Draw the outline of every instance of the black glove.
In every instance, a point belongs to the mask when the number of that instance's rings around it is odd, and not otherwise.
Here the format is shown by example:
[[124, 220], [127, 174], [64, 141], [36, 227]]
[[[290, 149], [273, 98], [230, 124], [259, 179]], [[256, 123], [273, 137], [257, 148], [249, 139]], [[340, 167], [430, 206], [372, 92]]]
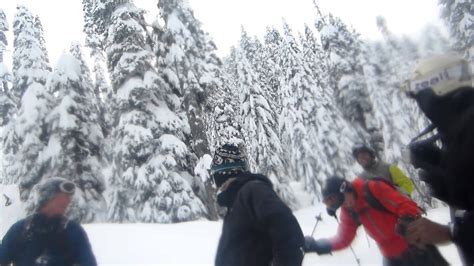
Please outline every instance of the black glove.
[[313, 237], [309, 236], [305, 236], [305, 243], [304, 248], [305, 252], [315, 252], [320, 255], [327, 254], [331, 253], [332, 249], [331, 243], [326, 239], [315, 240]]

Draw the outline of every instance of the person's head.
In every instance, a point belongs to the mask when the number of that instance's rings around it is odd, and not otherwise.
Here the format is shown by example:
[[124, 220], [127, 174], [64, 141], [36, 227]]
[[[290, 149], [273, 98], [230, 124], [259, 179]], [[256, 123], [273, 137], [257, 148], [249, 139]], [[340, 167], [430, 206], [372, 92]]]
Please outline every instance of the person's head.
[[213, 159], [210, 171], [211, 171], [211, 175], [216, 186], [220, 190], [225, 190], [232, 181], [236, 178], [238, 174], [243, 172], [247, 170], [247, 164], [244, 156], [241, 152], [237, 146], [230, 144], [224, 144], [216, 150]]
[[53, 177], [45, 180], [38, 184], [37, 183], [36, 200], [36, 210], [41, 213], [49, 217], [60, 216], [64, 214], [70, 203], [73, 195], [75, 191], [75, 184], [63, 178], [57, 177]]
[[327, 179], [325, 183], [322, 191], [323, 201], [327, 208], [329, 215], [335, 215], [336, 211], [342, 206], [349, 208], [353, 207], [355, 203], [355, 197], [353, 189], [351, 183], [342, 177], [334, 176]]
[[465, 60], [460, 56], [455, 54], [445, 54], [433, 56], [420, 60], [416, 66], [411, 76], [410, 80], [405, 83], [404, 88], [408, 96], [416, 100], [418, 105], [422, 111], [438, 129], [447, 130], [460, 112], [473, 105], [474, 93], [472, 71], [469, 66], [469, 62]]
[[354, 158], [358, 163], [360, 165], [364, 168], [368, 168], [373, 165], [376, 159], [375, 151], [373, 149], [366, 145], [357, 145], [353, 147], [352, 152]]

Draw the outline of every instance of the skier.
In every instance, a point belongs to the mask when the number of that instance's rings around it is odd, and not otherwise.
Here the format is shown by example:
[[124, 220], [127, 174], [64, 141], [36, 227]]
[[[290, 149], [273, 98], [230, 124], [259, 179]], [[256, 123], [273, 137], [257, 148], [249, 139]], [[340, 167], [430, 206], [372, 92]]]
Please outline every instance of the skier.
[[0, 265], [8, 265], [12, 263], [17, 266], [30, 266], [34, 265], [53, 266], [80, 265], [83, 266], [93, 266], [97, 265], [95, 258], [92, 252], [90, 244], [86, 234], [82, 227], [78, 224], [65, 218], [63, 215], [70, 203], [75, 190], [75, 184], [63, 178], [53, 177], [45, 180], [37, 185], [37, 195], [36, 202], [37, 211], [32, 215], [15, 223], [9, 230], [4, 237], [0, 249]]
[[414, 185], [411, 179], [395, 164], [389, 164], [383, 161], [377, 157], [375, 151], [368, 146], [363, 144], [354, 146], [352, 152], [354, 158], [363, 169], [363, 172], [358, 175], [363, 179], [380, 178], [384, 178], [389, 181], [393, 183], [399, 190], [410, 197], [414, 189]]
[[382, 179], [375, 179], [365, 180], [357, 177], [352, 183], [338, 176], [327, 179], [325, 184], [322, 193], [329, 214], [336, 217], [336, 210], [342, 206], [340, 214], [340, 223], [337, 235], [330, 239], [322, 239], [316, 240], [310, 236], [305, 237], [305, 251], [326, 254], [348, 247], [354, 239], [358, 226], [363, 225], [368, 234], [376, 241], [384, 258], [383, 265], [387, 266], [398, 265], [396, 266], [427, 265], [433, 266], [440, 265], [447, 265], [442, 256], [434, 246], [429, 246], [424, 249], [410, 246], [400, 234], [403, 234], [403, 228], [396, 229], [397, 220], [412, 220], [420, 215], [420, 210], [415, 202], [400, 192], [390, 183]]
[[[417, 137], [412, 142], [409, 146], [411, 162], [416, 168], [420, 169], [420, 178], [428, 184], [432, 191], [433, 196], [449, 204], [449, 206], [456, 209], [449, 225], [443, 225], [421, 218], [408, 225], [408, 235], [407, 240], [413, 243], [430, 244], [441, 244], [451, 241], [456, 244], [460, 252], [464, 265], [474, 265], [474, 219], [473, 214], [474, 198], [474, 93], [472, 71], [467, 61], [455, 54], [436, 55], [418, 62], [411, 79], [406, 85], [406, 93], [415, 100], [422, 111], [432, 124]], [[420, 139], [435, 129], [438, 133], [422, 139]], [[440, 141], [441, 147], [436, 143]]]
[[297, 221], [290, 210], [281, 200], [272, 188], [272, 184], [268, 178], [260, 174], [254, 174], [247, 171], [246, 160], [237, 147], [230, 144], [226, 144], [216, 150], [211, 167], [211, 173], [216, 186], [219, 190], [217, 197], [218, 205], [228, 208], [224, 219], [222, 232], [218, 246], [215, 261], [215, 266], [298, 266], [302, 264], [304, 237]]

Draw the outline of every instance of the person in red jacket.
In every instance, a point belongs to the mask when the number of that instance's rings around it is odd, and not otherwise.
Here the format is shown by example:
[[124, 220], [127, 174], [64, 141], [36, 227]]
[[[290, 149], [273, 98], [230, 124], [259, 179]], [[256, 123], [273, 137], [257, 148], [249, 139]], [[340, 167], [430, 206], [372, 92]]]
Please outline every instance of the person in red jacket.
[[344, 249], [348, 247], [355, 237], [357, 229], [362, 224], [368, 234], [375, 240], [384, 258], [384, 265], [388, 266], [423, 265], [448, 265], [437, 249], [433, 246], [419, 248], [414, 246], [410, 246], [401, 234], [402, 228], [396, 228], [400, 220], [413, 220], [421, 215], [420, 209], [415, 202], [400, 192], [392, 185], [387, 182], [378, 179], [366, 180], [357, 177], [352, 183], [340, 177], [332, 177], [327, 180], [322, 192], [325, 204], [329, 214], [335, 216], [336, 210], [342, 206], [340, 214], [340, 223], [337, 234], [334, 238], [316, 240], [308, 235], [305, 239], [305, 252], [316, 252], [321, 255]]

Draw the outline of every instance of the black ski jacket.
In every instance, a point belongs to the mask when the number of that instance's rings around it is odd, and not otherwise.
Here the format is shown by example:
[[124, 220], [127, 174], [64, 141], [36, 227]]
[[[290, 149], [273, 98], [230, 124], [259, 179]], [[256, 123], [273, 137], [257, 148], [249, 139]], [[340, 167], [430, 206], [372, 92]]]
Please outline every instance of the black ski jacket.
[[460, 116], [456, 124], [454, 124], [453, 131], [446, 137], [449, 138], [445, 150], [442, 154], [441, 159], [441, 165], [444, 165], [448, 171], [449, 175], [445, 177], [444, 183], [446, 186], [447, 190], [444, 196], [447, 203], [451, 206], [461, 209], [466, 210], [465, 212], [457, 212], [452, 222], [452, 227], [453, 241], [460, 249], [464, 265], [474, 265], [474, 105], [464, 115]]
[[265, 176], [248, 173], [242, 173], [229, 187], [229, 193], [236, 189], [235, 197], [233, 196], [224, 221], [215, 261], [215, 266], [301, 266], [303, 255], [304, 236], [297, 221], [290, 210], [281, 200], [272, 188], [271, 182]]
[[[430, 96], [417, 99], [421, 108], [437, 128], [441, 137], [442, 149], [433, 148], [415, 151], [420, 153], [419, 157], [430, 163], [418, 165], [426, 172], [420, 176], [430, 187], [434, 196], [444, 201], [454, 208], [466, 212], [460, 212], [453, 220], [451, 225], [453, 241], [461, 251], [462, 258], [465, 265], [474, 265], [474, 146], [474, 89], [467, 87], [450, 98]], [[433, 94], [429, 90], [426, 94]]]
[[30, 266], [34, 265], [57, 266], [70, 266], [74, 265], [89, 266], [96, 266], [97, 264], [85, 231], [79, 224], [68, 220], [64, 217], [48, 218], [38, 213], [21, 220], [13, 225], [6, 234], [0, 247], [0, 265], [9, 265], [12, 263], [17, 266]]

